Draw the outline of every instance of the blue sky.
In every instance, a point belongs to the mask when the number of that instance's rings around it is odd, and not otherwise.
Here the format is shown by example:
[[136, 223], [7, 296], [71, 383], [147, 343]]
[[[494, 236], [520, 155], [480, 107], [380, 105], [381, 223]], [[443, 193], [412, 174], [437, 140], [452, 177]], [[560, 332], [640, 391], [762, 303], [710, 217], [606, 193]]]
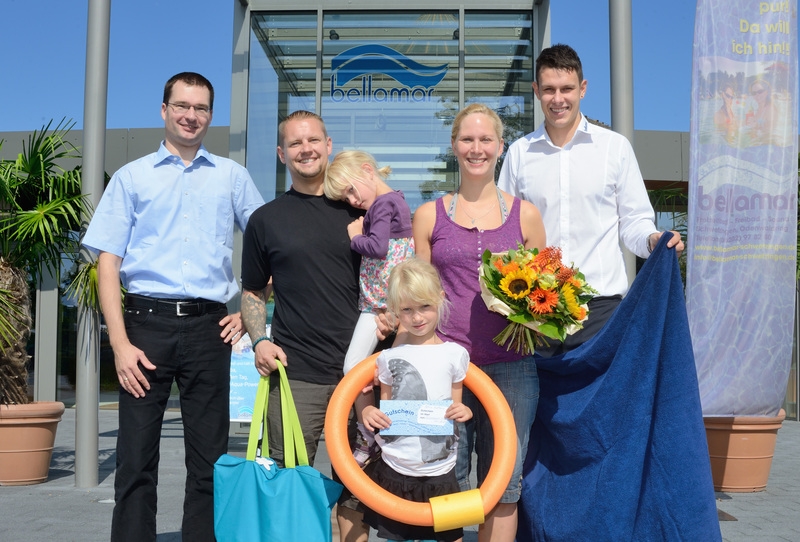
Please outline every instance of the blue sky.
[[[233, 9], [233, 0], [111, 0], [111, 25], [107, 128], [163, 127], [159, 112], [163, 84], [172, 74], [185, 70], [202, 72], [214, 83], [216, 92], [214, 125], [229, 125]], [[0, 131], [24, 131], [39, 128], [51, 119], [72, 118], [79, 129], [83, 122], [86, 35], [88, 0], [2, 0], [3, 31], [0, 35], [0, 48], [3, 58], [3, 77], [0, 86]], [[633, 4], [634, 88], [634, 119], [635, 129], [689, 131], [691, 75], [691, 54], [695, 7], [695, 0], [660, 2], [635, 0]], [[581, 56], [589, 88], [581, 108], [588, 116], [610, 123], [608, 2], [599, 0], [551, 0], [552, 41], [571, 44]]]

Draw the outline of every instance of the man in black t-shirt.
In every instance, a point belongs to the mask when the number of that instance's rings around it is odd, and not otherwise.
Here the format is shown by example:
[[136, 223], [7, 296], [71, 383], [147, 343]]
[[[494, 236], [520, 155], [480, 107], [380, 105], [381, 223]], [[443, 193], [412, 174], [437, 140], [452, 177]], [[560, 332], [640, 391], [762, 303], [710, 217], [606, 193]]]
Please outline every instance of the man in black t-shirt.
[[[343, 202], [330, 200], [323, 195], [323, 182], [332, 144], [321, 117], [308, 111], [296, 111], [280, 123], [278, 157], [287, 166], [292, 182], [291, 190], [253, 212], [245, 232], [242, 261], [242, 320], [252, 339], [256, 367], [260, 374], [268, 375], [277, 368], [278, 360], [285, 366], [300, 419], [310, 463], [313, 464], [330, 397], [343, 375], [344, 358], [359, 315], [358, 305], [360, 256], [351, 250], [346, 226], [364, 213]], [[277, 383], [275, 378], [271, 385], [268, 424], [270, 457], [283, 463], [283, 443]], [[341, 531], [359, 530], [357, 538], [367, 540], [360, 512], [340, 506], [336, 509]], [[267, 317], [266, 304], [270, 292], [274, 292], [275, 309], [273, 314], [270, 339], [265, 334]]]

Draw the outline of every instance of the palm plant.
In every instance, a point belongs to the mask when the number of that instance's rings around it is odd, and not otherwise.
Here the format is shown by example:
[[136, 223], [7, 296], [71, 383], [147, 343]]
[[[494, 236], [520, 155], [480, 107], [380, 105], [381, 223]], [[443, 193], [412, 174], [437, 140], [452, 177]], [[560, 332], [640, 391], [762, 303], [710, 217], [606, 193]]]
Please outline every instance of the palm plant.
[[81, 193], [81, 174], [79, 164], [68, 170], [67, 165], [81, 159], [80, 151], [65, 138], [75, 123], [63, 120], [51, 131], [51, 121], [39, 131], [34, 131], [15, 160], [0, 160], [0, 404], [25, 403], [29, 401], [27, 390], [27, 342], [31, 329], [30, 293], [40, 282], [43, 273], [48, 269], [54, 276], [59, 277], [63, 257], [76, 257], [78, 245], [76, 233], [80, 228], [82, 218], [89, 209], [88, 201]]

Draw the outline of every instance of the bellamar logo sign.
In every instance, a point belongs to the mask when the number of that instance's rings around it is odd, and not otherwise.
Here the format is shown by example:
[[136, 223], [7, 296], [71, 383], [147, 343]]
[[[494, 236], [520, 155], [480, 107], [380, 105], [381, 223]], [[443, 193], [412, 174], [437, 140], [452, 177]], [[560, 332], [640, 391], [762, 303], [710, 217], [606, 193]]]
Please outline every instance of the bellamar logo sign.
[[[373, 102], [423, 102], [430, 101], [436, 85], [445, 77], [448, 68], [446, 63], [438, 66], [427, 66], [414, 61], [395, 50], [385, 46], [372, 44], [353, 47], [339, 54], [331, 60], [330, 96], [333, 101], [354, 103]], [[373, 86], [373, 74], [385, 74], [400, 83], [400, 87], [385, 88]], [[361, 84], [347, 89], [339, 88], [359, 78]]]

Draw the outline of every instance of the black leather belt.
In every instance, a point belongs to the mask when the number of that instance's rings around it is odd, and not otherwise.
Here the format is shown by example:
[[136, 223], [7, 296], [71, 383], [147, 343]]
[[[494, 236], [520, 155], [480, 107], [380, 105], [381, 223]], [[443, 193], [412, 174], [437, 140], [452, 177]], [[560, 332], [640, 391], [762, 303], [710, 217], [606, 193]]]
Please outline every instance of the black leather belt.
[[227, 306], [223, 303], [202, 299], [179, 299], [157, 298], [148, 297], [135, 294], [126, 294], [125, 299], [125, 308], [131, 308], [146, 309], [153, 312], [167, 314], [175, 316], [197, 316], [217, 311]]

